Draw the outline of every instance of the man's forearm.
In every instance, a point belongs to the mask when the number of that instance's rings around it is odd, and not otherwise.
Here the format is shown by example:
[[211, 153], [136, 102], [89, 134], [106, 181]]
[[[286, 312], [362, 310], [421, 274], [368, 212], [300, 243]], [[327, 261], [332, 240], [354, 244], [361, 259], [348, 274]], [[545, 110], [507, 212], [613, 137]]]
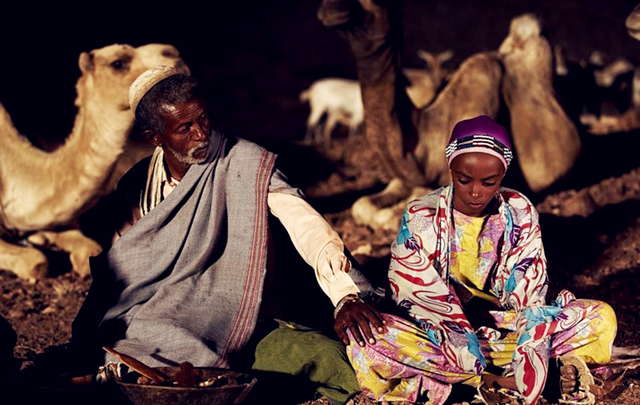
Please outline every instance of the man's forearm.
[[322, 216], [302, 198], [282, 193], [268, 193], [268, 203], [271, 213], [279, 219], [287, 231], [296, 249], [307, 264], [314, 268], [317, 281], [335, 306], [346, 294], [359, 294], [360, 290], [348, 274], [351, 265], [344, 253], [344, 245], [338, 234]]

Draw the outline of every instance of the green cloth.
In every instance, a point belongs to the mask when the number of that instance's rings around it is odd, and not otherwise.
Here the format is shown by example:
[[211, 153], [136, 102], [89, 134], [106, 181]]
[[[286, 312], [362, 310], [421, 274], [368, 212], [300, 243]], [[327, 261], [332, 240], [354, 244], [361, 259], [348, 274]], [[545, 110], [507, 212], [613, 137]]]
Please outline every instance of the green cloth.
[[353, 369], [348, 360], [342, 343], [331, 339], [317, 331], [294, 324], [281, 322], [279, 327], [274, 330], [261, 340], [257, 345], [254, 362], [252, 368], [258, 378], [258, 385], [262, 381], [264, 387], [269, 385], [272, 390], [277, 390], [278, 399], [286, 398], [293, 400], [296, 394], [288, 391], [295, 391], [301, 396], [313, 390], [323, 395], [333, 404], [343, 404], [354, 395], [360, 391]]

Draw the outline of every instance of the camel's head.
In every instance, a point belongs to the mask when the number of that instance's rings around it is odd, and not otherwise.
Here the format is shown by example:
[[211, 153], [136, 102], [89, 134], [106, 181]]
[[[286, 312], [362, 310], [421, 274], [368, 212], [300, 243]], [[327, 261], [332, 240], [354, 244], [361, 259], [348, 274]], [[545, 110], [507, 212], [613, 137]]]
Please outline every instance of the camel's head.
[[533, 14], [525, 14], [523, 15], [512, 19], [508, 37], [504, 40], [499, 49], [499, 53], [503, 54], [515, 52], [518, 49], [523, 49], [528, 43], [530, 41], [537, 39], [541, 33], [541, 28], [539, 20]]
[[629, 34], [631, 36], [637, 40], [640, 40], [640, 4], [637, 4], [627, 18], [625, 24]]
[[365, 15], [379, 15], [387, 12], [387, 9], [395, 0], [323, 0], [317, 14], [318, 19], [326, 26], [349, 30], [351, 25], [367, 20], [372, 20]]
[[450, 72], [442, 66], [445, 62], [451, 59], [454, 55], [453, 51], [450, 49], [438, 54], [433, 54], [429, 52], [422, 50], [417, 50], [418, 57], [422, 59], [426, 63], [428, 68], [432, 74], [434, 78], [434, 83], [438, 86], [446, 79]]
[[355, 15], [359, 15], [362, 10], [358, 0], [323, 0], [317, 15], [318, 19], [327, 27], [337, 27], [342, 26], [352, 21]]
[[512, 20], [510, 26], [509, 34], [502, 43], [499, 48], [498, 52], [503, 61], [508, 64], [520, 66], [531, 71], [546, 71], [551, 69], [553, 57], [551, 47], [548, 41], [542, 34], [541, 23], [534, 15], [529, 13], [517, 17]]
[[180, 57], [177, 49], [171, 45], [161, 44], [149, 44], [135, 48], [129, 45], [114, 44], [88, 52], [83, 52], [79, 58], [79, 65], [82, 75], [78, 81], [76, 87], [77, 91], [76, 106], [80, 107], [85, 103], [88, 97], [95, 97], [100, 99], [102, 103], [110, 103], [115, 109], [123, 111], [129, 109], [128, 96], [129, 88], [132, 83], [141, 73], [150, 68], [159, 65], [173, 66], [189, 75], [189, 70]]

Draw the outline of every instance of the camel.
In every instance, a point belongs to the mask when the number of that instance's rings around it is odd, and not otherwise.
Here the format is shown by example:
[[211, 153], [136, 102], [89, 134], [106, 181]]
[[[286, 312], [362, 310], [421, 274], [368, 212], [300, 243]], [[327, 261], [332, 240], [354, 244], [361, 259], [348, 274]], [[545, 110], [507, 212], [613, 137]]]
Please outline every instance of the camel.
[[[640, 167], [618, 177], [609, 178], [595, 184], [576, 191], [572, 190], [557, 196], [548, 196], [538, 207], [539, 211], [565, 217], [578, 216], [587, 217], [604, 206], [617, 204], [631, 200], [640, 200], [640, 187], [638, 181], [640, 177]], [[636, 68], [633, 79], [633, 107], [619, 117], [602, 117], [583, 123], [591, 125], [590, 132], [595, 135], [604, 135], [615, 132], [629, 131], [640, 127], [640, 72]], [[625, 24], [629, 35], [635, 39], [640, 40], [640, 5], [638, 3], [627, 18]], [[580, 120], [587, 120], [584, 116]]]
[[[501, 67], [495, 53], [481, 53], [472, 56], [463, 62], [457, 71], [453, 73], [447, 85], [431, 104], [417, 114], [417, 128], [420, 138], [413, 154], [423, 165], [423, 185], [409, 183], [399, 177], [393, 179], [383, 191], [374, 195], [361, 197], [351, 206], [351, 213], [356, 223], [369, 226], [374, 229], [398, 231], [402, 212], [409, 201], [427, 193], [431, 187], [445, 185], [451, 181], [447, 163], [444, 158], [446, 146], [451, 132], [458, 121], [481, 115], [495, 117], [499, 111], [500, 101], [499, 83], [501, 76]], [[468, 94], [476, 94], [478, 97], [467, 97]]]
[[[451, 78], [443, 90], [426, 109], [414, 109], [404, 89], [399, 62], [399, 42], [402, 35], [399, 22], [400, 14], [396, 7], [386, 8], [370, 0], [352, 1], [324, 0], [317, 15], [325, 26], [338, 28], [344, 31], [355, 58], [365, 112], [365, 136], [378, 155], [390, 177], [397, 177], [410, 187], [441, 184], [448, 178], [448, 170], [444, 170], [444, 148], [451, 129], [458, 120], [481, 114], [495, 116], [499, 108], [499, 82], [501, 74], [501, 66], [495, 53], [485, 53], [472, 56]], [[435, 149], [442, 150], [440, 157]]]
[[118, 160], [122, 153], [133, 125], [133, 117], [128, 104], [128, 88], [140, 73], [155, 65], [170, 65], [190, 73], [172, 45], [150, 44], [135, 48], [129, 45], [115, 44], [80, 54], [79, 67], [82, 74], [76, 83], [77, 96], [75, 103], [78, 109], [72, 131], [62, 146], [50, 153], [36, 148], [16, 130], [6, 110], [0, 103], [0, 237], [0, 268], [12, 271], [21, 278], [40, 278], [46, 276], [48, 265], [46, 257], [39, 248], [55, 247], [70, 254], [73, 270], [83, 276], [89, 273], [88, 257], [98, 254], [101, 248], [97, 243], [83, 235], [76, 227], [77, 218], [95, 203], [106, 190]]
[[[458, 121], [480, 115], [497, 118], [503, 96], [515, 110], [523, 112], [527, 106], [532, 110], [538, 101], [550, 102], [552, 106], [543, 112], [550, 115], [532, 124], [540, 128], [548, 128], [549, 123], [560, 120], [561, 133], [555, 143], [541, 142], [538, 134], [525, 128], [534, 116], [527, 111], [519, 124], [520, 117], [512, 113], [512, 132], [516, 141], [516, 155], [521, 166], [533, 165], [533, 169], [523, 167], [525, 179], [533, 191], [541, 191], [563, 176], [573, 164], [580, 148], [577, 132], [556, 101], [550, 84], [554, 72], [546, 68], [553, 60], [549, 43], [540, 35], [539, 22], [529, 17], [514, 20], [508, 36], [497, 52], [485, 52], [473, 55], [464, 61], [432, 103], [423, 109], [413, 109], [401, 86], [399, 56], [401, 12], [392, 3], [372, 0], [324, 0], [318, 12], [318, 17], [323, 24], [343, 31], [354, 55], [363, 98], [366, 138], [377, 153], [389, 177], [401, 179], [403, 187], [393, 186], [376, 196], [362, 197], [370, 201], [357, 201], [352, 208], [352, 214], [358, 223], [359, 205], [363, 207], [361, 221], [373, 227], [366, 217], [370, 216], [371, 208], [393, 200], [390, 196], [400, 190], [396, 200], [410, 197], [413, 187], [440, 187], [451, 181], [444, 151], [453, 127]], [[528, 156], [528, 149], [518, 150], [526, 145], [533, 145], [537, 157], [541, 154], [559, 159], [541, 173], [536, 173], [537, 161]], [[541, 70], [527, 73], [526, 68], [538, 69], [529, 65], [537, 58], [545, 64]], [[522, 89], [524, 76], [535, 81], [530, 89]], [[526, 58], [519, 65], [516, 60], [519, 56]], [[508, 83], [502, 84], [505, 77]]]
[[549, 43], [541, 34], [540, 22], [531, 14], [525, 14], [511, 20], [509, 35], [500, 46], [498, 51], [505, 68], [502, 83], [502, 93], [511, 118], [511, 135], [520, 168], [531, 192], [539, 192], [544, 190], [568, 173], [573, 166], [581, 150], [581, 142], [577, 129], [555, 97], [553, 85], [554, 68], [553, 63], [553, 52]]
[[[594, 135], [603, 135], [607, 133], [602, 130], [612, 120], [621, 119], [619, 111], [632, 110], [633, 100], [638, 98], [638, 74], [634, 72], [634, 65], [624, 58], [619, 58], [609, 61], [609, 57], [603, 52], [596, 50], [591, 53], [588, 59], [578, 59], [568, 58], [565, 54], [565, 49], [557, 43], [554, 48], [555, 70], [554, 87], [559, 94], [567, 113], [573, 122], [580, 122], [588, 132]], [[605, 125], [597, 124], [601, 120]], [[631, 89], [635, 94], [631, 96]]]
[[627, 110], [620, 114], [602, 114], [599, 116], [589, 113], [581, 114], [579, 118], [581, 123], [587, 127], [587, 131], [593, 135], [608, 135], [613, 133], [626, 132], [640, 128], [640, 68], [635, 68], [633, 71], [632, 85], [631, 86], [632, 90], [630, 106]]
[[620, 77], [634, 71], [635, 67], [631, 62], [624, 58], [616, 58], [615, 60], [600, 69], [595, 71], [594, 74], [595, 81], [597, 85], [603, 88], [608, 88], [614, 85], [616, 80]]
[[[380, 207], [397, 204], [399, 200], [411, 198], [416, 187], [444, 185], [450, 181], [449, 170], [444, 158], [446, 144], [454, 125], [460, 120], [479, 115], [497, 116], [500, 104], [500, 81], [502, 74], [502, 67], [496, 52], [476, 54], [467, 59], [450, 78], [447, 84], [428, 107], [423, 109], [414, 109], [404, 89], [398, 61], [399, 37], [398, 10], [393, 8], [387, 9], [367, 0], [363, 0], [359, 3], [325, 0], [319, 11], [319, 18], [325, 26], [336, 27], [344, 30], [356, 60], [365, 112], [365, 136], [378, 155], [390, 177], [395, 178], [383, 192], [376, 195], [363, 197], [354, 203], [351, 211], [355, 221], [379, 229], [396, 229], [398, 221], [390, 220], [399, 210], [394, 206], [377, 213]], [[351, 19], [361, 17], [356, 22]]]
[[423, 60], [427, 65], [427, 69], [418, 69], [406, 68], [402, 70], [409, 83], [406, 88], [407, 94], [415, 108], [421, 109], [425, 107], [433, 100], [450, 73], [448, 69], [443, 68], [443, 63], [449, 60], [453, 57], [453, 50], [447, 50], [441, 53], [435, 55], [429, 52], [420, 49], [417, 53], [419, 58]]
[[[632, 105], [629, 109], [622, 114], [617, 116], [603, 115], [598, 117], [588, 114], [581, 116], [580, 120], [582, 124], [588, 127], [588, 132], [595, 135], [605, 135], [618, 132], [624, 132], [640, 128], [640, 69], [636, 69], [633, 76]], [[628, 34], [636, 40], [640, 40], [640, 4], [637, 4], [627, 18], [625, 24]]]
[[640, 4], [637, 4], [627, 18], [625, 22], [625, 25], [627, 29], [628, 34], [635, 39], [640, 41]]

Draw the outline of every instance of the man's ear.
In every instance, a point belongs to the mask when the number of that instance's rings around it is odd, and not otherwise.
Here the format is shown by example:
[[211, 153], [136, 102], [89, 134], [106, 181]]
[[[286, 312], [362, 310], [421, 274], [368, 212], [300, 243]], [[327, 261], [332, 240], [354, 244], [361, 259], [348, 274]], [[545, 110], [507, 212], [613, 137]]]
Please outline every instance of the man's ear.
[[162, 143], [160, 139], [160, 135], [157, 131], [151, 130], [146, 130], [142, 132], [144, 136], [147, 141], [154, 146], [158, 147], [162, 147]]

